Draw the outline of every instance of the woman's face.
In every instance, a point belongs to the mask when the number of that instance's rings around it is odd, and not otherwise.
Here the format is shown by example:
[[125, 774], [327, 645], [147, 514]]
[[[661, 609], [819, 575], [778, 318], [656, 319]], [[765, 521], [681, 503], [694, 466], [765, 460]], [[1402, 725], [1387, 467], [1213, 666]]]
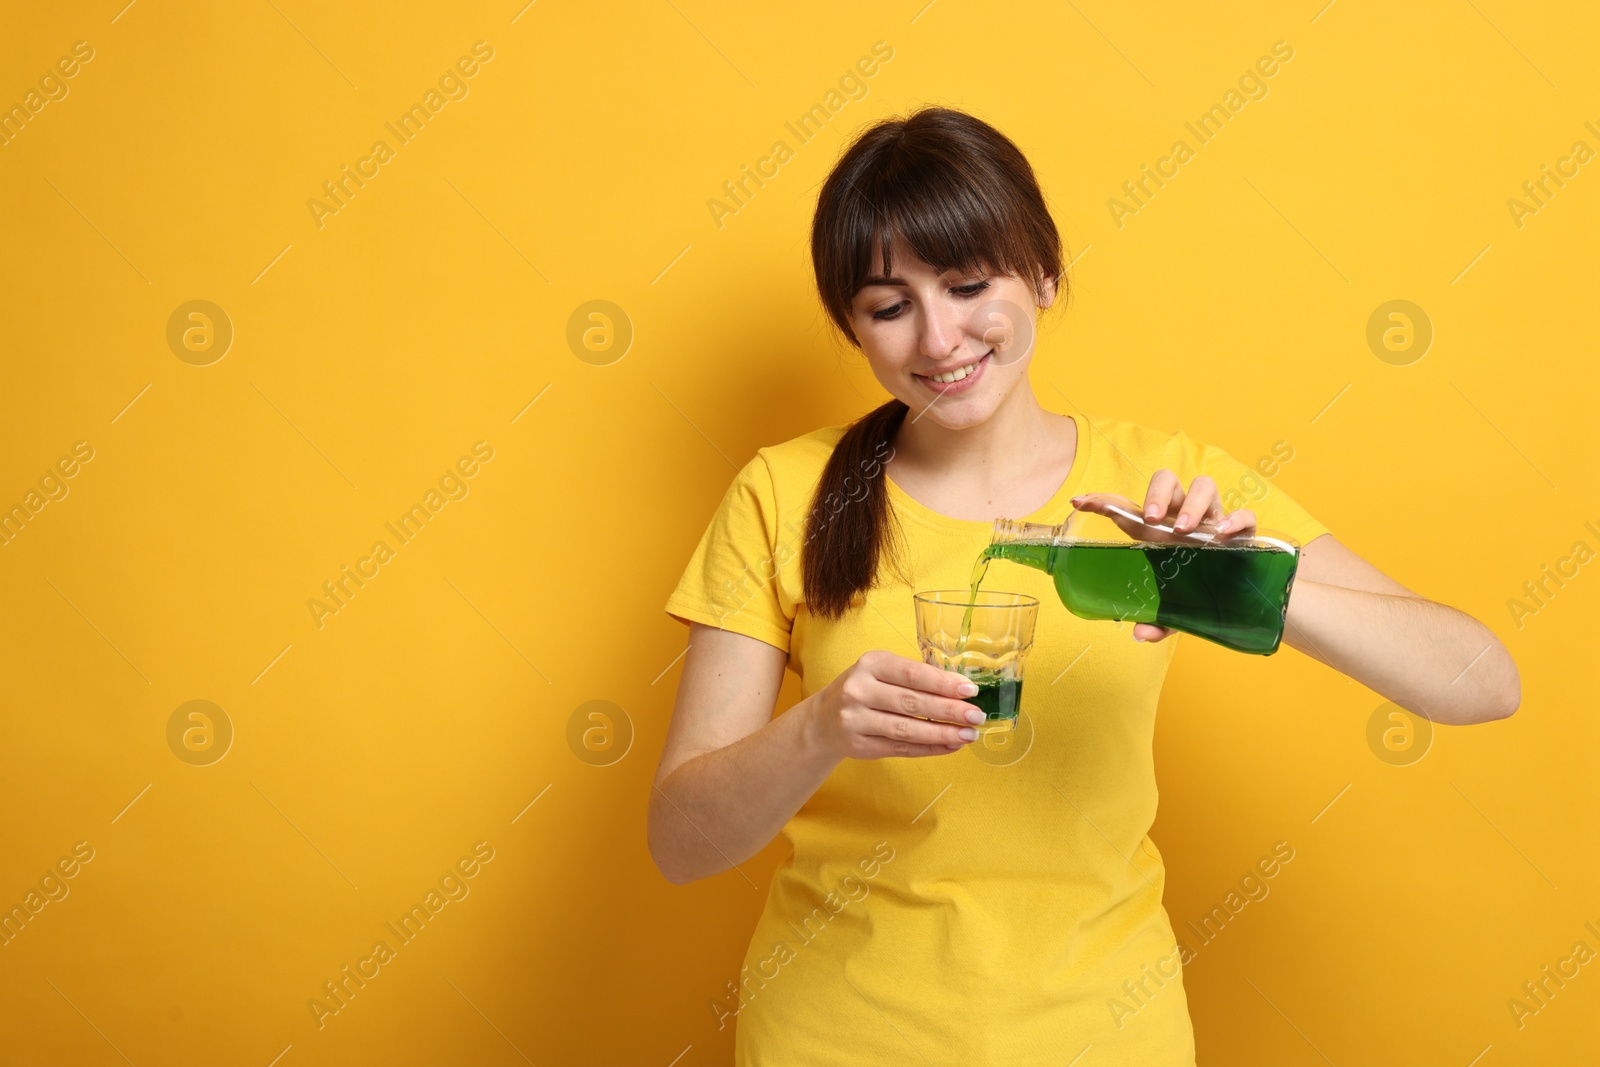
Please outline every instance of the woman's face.
[[[856, 294], [851, 307], [851, 325], [878, 381], [920, 417], [925, 416], [952, 430], [986, 422], [1017, 387], [1026, 387], [1026, 369], [1032, 355], [1038, 309], [1053, 302], [1055, 289], [1050, 284], [1042, 305], [1029, 282], [1014, 275], [939, 273], [896, 240], [890, 252], [895, 276], [885, 279], [881, 254], [875, 245], [868, 283]], [[947, 382], [952, 373], [964, 377]]]

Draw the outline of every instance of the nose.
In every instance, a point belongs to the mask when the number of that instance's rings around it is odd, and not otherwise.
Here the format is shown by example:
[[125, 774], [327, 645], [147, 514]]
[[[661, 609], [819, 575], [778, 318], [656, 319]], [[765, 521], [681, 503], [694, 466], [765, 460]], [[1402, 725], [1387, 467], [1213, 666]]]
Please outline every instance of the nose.
[[920, 345], [923, 354], [933, 360], [944, 360], [954, 355], [963, 343], [965, 320], [959, 308], [945, 301], [935, 299], [926, 306], [921, 334]]

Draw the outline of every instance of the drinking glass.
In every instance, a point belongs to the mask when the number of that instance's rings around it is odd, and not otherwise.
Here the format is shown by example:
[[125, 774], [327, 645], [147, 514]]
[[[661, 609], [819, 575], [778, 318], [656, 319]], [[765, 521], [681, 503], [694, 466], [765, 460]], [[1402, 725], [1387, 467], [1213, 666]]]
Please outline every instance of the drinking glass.
[[1025, 659], [1033, 644], [1040, 600], [1029, 595], [988, 590], [936, 590], [914, 594], [918, 646], [925, 663], [962, 674], [979, 687], [977, 695], [963, 699], [986, 711], [986, 721], [976, 729], [982, 734], [1015, 730], [1018, 721]]

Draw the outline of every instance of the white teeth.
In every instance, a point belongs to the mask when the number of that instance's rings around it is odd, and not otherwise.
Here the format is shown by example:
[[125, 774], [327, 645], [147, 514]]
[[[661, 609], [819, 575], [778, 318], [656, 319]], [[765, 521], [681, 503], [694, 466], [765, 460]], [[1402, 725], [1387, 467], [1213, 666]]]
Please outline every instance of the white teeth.
[[949, 384], [963, 379], [977, 370], [978, 362], [944, 374], [929, 376], [930, 379], [944, 384]]

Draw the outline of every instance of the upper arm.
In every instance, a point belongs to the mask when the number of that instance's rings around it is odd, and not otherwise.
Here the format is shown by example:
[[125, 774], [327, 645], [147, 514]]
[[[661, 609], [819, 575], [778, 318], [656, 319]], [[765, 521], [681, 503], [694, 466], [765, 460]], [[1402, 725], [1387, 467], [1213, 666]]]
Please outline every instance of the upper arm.
[[1331, 532], [1318, 536], [1302, 547], [1297, 577], [1306, 581], [1364, 591], [1403, 597], [1420, 598], [1418, 594], [1401, 585], [1337, 540]]
[[1301, 545], [1297, 576], [1309, 582], [1395, 596], [1422, 599], [1337, 540], [1328, 528], [1272, 481], [1281, 466], [1294, 458], [1293, 448], [1281, 440], [1250, 468], [1217, 446], [1195, 441], [1180, 429], [1173, 437], [1180, 477], [1204, 473], [1214, 480], [1224, 513], [1247, 508], [1256, 516], [1258, 528], [1265, 533], [1280, 533], [1295, 538]]
[[788, 658], [786, 651], [753, 637], [691, 621], [685, 663], [676, 694], [672, 716], [655, 779], [656, 785], [695, 756], [723, 748], [753, 733], [771, 721]]

